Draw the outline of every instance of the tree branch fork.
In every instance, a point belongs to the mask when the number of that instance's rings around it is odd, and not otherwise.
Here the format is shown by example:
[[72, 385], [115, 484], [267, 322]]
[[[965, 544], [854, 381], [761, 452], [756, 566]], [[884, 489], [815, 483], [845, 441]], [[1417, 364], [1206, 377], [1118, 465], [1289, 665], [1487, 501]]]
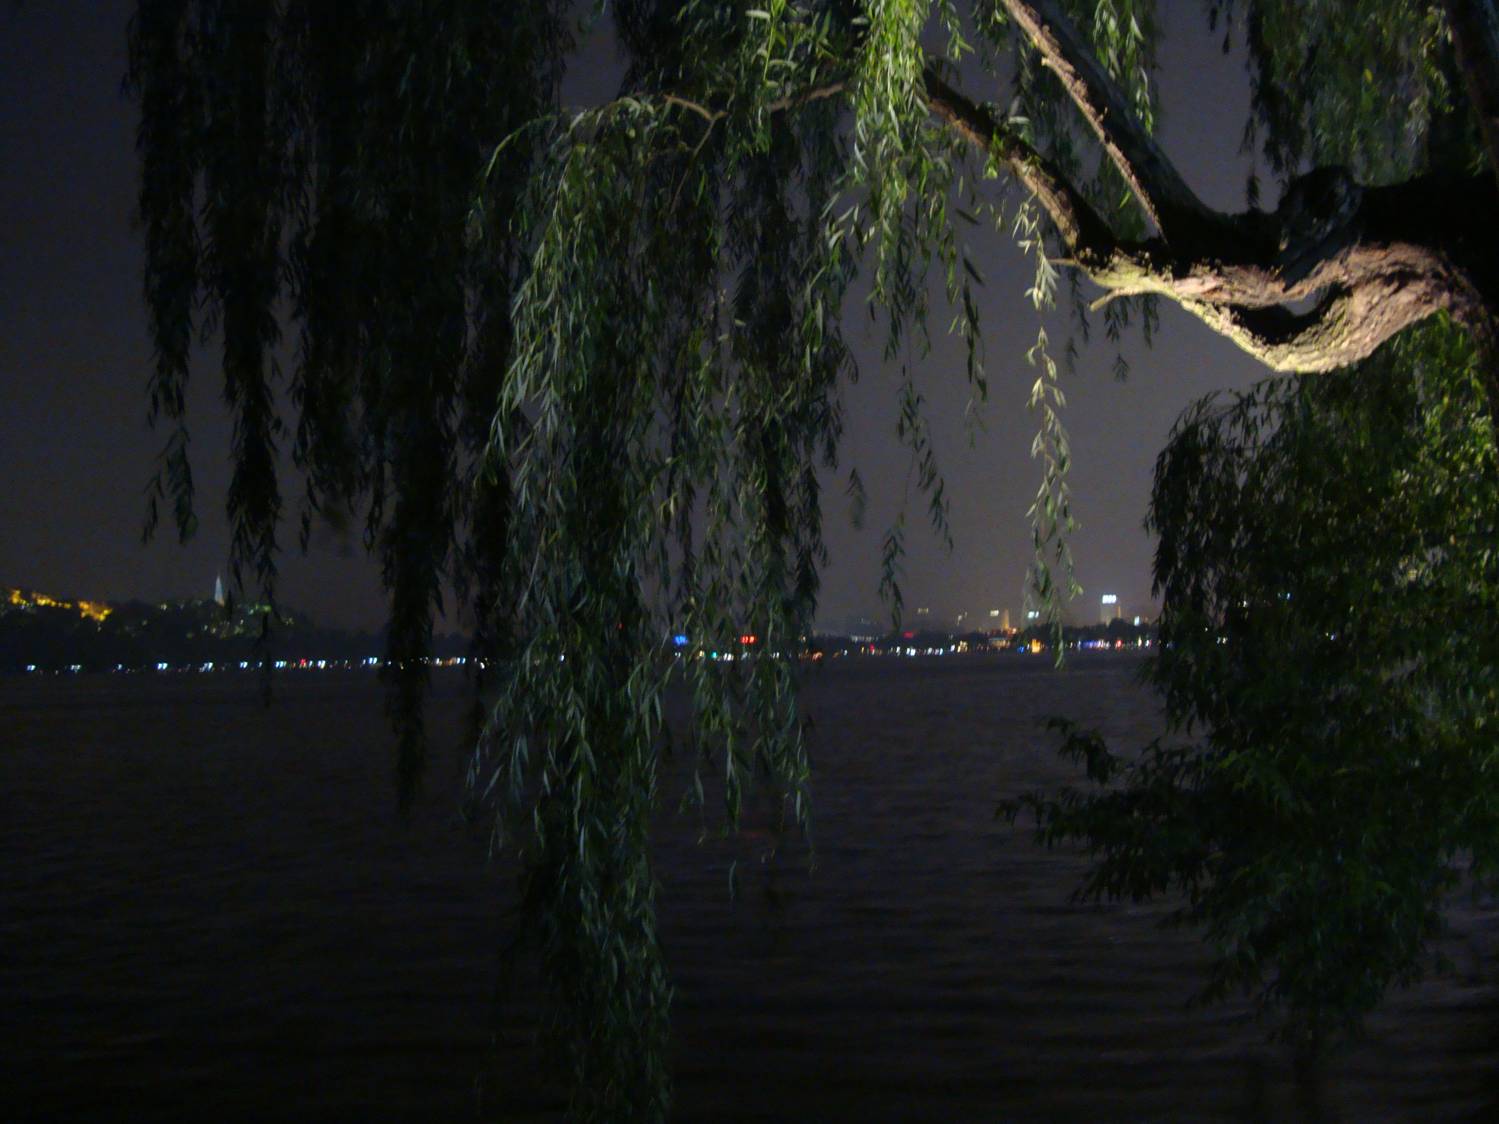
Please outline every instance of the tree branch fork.
[[[948, 82], [939, 63], [929, 61], [922, 75], [930, 114], [979, 152], [1004, 167], [1049, 215], [1062, 248], [1061, 262], [1076, 267], [1104, 291], [1094, 307], [1122, 297], [1154, 295], [1173, 301], [1272, 369], [1284, 372], [1323, 372], [1361, 361], [1403, 328], [1444, 312], [1469, 331], [1485, 355], [1499, 355], [1499, 229], [1490, 218], [1499, 213], [1499, 167], [1490, 174], [1450, 178], [1427, 176], [1388, 186], [1362, 187], [1340, 168], [1316, 169], [1291, 182], [1275, 212], [1223, 213], [1203, 205], [1156, 141], [1136, 120], [1127, 99], [1053, 0], [1001, 0], [1004, 8], [1063, 87], [1156, 229], [1145, 241], [1122, 240], [1063, 171], [986, 105], [968, 97]], [[1466, 70], [1499, 91], [1499, 17], [1455, 44]], [[848, 92], [848, 82], [833, 81], [764, 107], [775, 113]], [[701, 118], [710, 130], [727, 113], [669, 93], [664, 101]], [[1496, 0], [1449, 0], [1453, 10], [1479, 8], [1493, 16]], [[1485, 118], [1499, 113], [1498, 94], [1478, 107]], [[1462, 36], [1465, 24], [1453, 19], [1454, 38]]]
[[[1443, 311], [1467, 329], [1484, 352], [1494, 353], [1499, 336], [1499, 243], [1488, 217], [1499, 212], [1494, 176], [1424, 177], [1393, 185], [1365, 189], [1339, 168], [1316, 169], [1292, 182], [1275, 212], [1221, 213], [1202, 205], [1152, 136], [1138, 124], [1126, 100], [1066, 18], [1049, 0], [1003, 0], [1004, 8], [1057, 78], [1157, 230], [1144, 242], [1124, 242], [1064, 175], [995, 114], [948, 84], [935, 64], [925, 74], [930, 111], [978, 149], [1004, 165], [1052, 217], [1066, 260], [1106, 291], [1099, 304], [1121, 296], [1156, 295], [1173, 301], [1274, 370], [1290, 372], [1326, 371], [1360, 361], [1403, 328]], [[1491, 40], [1465, 43], [1464, 64], [1495, 69]]]

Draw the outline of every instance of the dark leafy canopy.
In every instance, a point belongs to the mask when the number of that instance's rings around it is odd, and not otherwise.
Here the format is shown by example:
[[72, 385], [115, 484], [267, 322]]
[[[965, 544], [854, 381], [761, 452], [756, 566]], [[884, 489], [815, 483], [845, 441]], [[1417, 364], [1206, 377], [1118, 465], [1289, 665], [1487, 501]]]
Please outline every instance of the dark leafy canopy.
[[1363, 183], [1387, 182], [1436, 167], [1454, 171], [1473, 161], [1480, 150], [1474, 118], [1465, 111], [1444, 5], [1399, 2], [1361, 3], [1356, 11], [1332, 0], [1259, 0], [1213, 0], [1208, 5], [1213, 26], [1223, 35], [1225, 50], [1238, 38], [1250, 46], [1254, 116], [1246, 133], [1251, 141], [1263, 139], [1261, 150], [1276, 176], [1292, 177], [1306, 164], [1347, 167]]
[[[481, 242], [468, 233], [476, 185], [494, 135], [518, 128], [552, 106], [567, 34], [562, 14], [550, 5], [202, 2], [142, 0], [131, 28], [130, 80], [142, 106], [139, 145], [144, 162], [139, 212], [147, 239], [146, 289], [156, 349], [151, 412], [172, 430], [151, 493], [151, 524], [159, 497], [170, 499], [183, 534], [194, 524], [183, 400], [194, 334], [222, 337], [225, 394], [234, 415], [234, 471], [229, 494], [234, 579], [242, 586], [246, 569], [272, 595], [282, 495], [276, 468], [277, 452], [289, 450], [306, 483], [299, 509], [304, 542], [313, 518], [366, 510], [366, 543], [380, 555], [391, 596], [392, 705], [403, 732], [401, 771], [407, 786], [417, 775], [425, 656], [444, 575], [457, 576], [485, 639], [498, 629], [496, 585], [478, 543], [504, 531], [504, 480], [476, 474], [510, 348], [509, 299], [521, 262], [520, 243], [501, 225]], [[517, 182], [498, 179], [490, 189], [503, 210], [514, 204]], [[297, 333], [293, 347], [282, 346], [287, 323]]]
[[[1437, 318], [1339, 374], [1266, 383], [1243, 397], [1201, 401], [1181, 419], [1158, 463], [1149, 528], [1160, 538], [1155, 569], [1162, 646], [1148, 673], [1164, 700], [1174, 737], [1120, 757], [1095, 736], [1063, 723], [1064, 751], [1085, 768], [1091, 786], [1007, 802], [1009, 817], [1030, 811], [1046, 843], [1081, 842], [1096, 860], [1080, 892], [1093, 899], [1181, 894], [1175, 921], [1202, 929], [1217, 954], [1204, 998], [1247, 990], [1289, 1036], [1316, 1047], [1354, 1029], [1387, 992], [1430, 966], [1445, 897], [1464, 869], [1491, 878], [1499, 825], [1491, 734], [1499, 637], [1493, 626], [1496, 471], [1492, 428], [1493, 344]], [[1378, 18], [1351, 20], [1346, 4], [1215, 4], [1214, 17], [1243, 13], [1252, 59], [1255, 115], [1249, 126], [1272, 170], [1289, 179], [1299, 167], [1350, 168], [1365, 185], [1483, 168], [1483, 145], [1464, 101], [1444, 8], [1417, 4], [1369, 5]], [[1286, 198], [1309, 203], [1335, 176], [1292, 178]]]
[[1112, 755], [1098, 738], [1068, 727], [1066, 748], [1105, 789], [1027, 798], [1008, 807], [1035, 811], [1043, 840], [1080, 840], [1096, 858], [1083, 896], [1138, 899], [1176, 890], [1184, 896], [1175, 921], [1202, 928], [1217, 953], [1205, 997], [1248, 989], [1263, 1007], [1288, 1014], [1281, 1028], [1308, 1042], [1325, 1042], [1353, 1028], [1393, 984], [1408, 982], [1427, 966], [1444, 899], [1464, 868], [1492, 877], [1499, 854], [1499, 755], [1490, 730], [1499, 699], [1499, 527], [1499, 477], [1483, 393], [1468, 344], [1440, 325], [1407, 336], [1356, 372], [1270, 383], [1228, 401], [1206, 399], [1183, 416], [1158, 464], [1150, 524], [1161, 540], [1155, 569], [1163, 606], [1160, 652], [1149, 669], [1183, 745], [1155, 741], [1137, 757]]
[[[961, 235], [990, 224], [1033, 257], [1032, 302], [1052, 303], [1063, 258], [1118, 295], [1103, 310], [1111, 336], [1165, 295], [1273, 365], [1322, 369], [1366, 355], [1398, 329], [1446, 310], [1481, 341], [1491, 326], [1487, 243], [1437, 223], [1403, 225], [1409, 202], [1446, 188], [1414, 179], [1407, 195], [1366, 193], [1344, 173], [1295, 180], [1300, 165], [1336, 159], [1371, 187], [1427, 171], [1478, 168], [1476, 120], [1440, 8], [1407, 0], [1299, 4], [1206, 2], [1203, 21], [1245, 19], [1256, 93], [1253, 125], [1271, 168], [1292, 183], [1275, 214], [1209, 215], [1151, 140], [1157, 18], [1149, 0], [1030, 3], [1025, 0], [621, 0], [616, 5], [478, 0], [140, 0], [131, 33], [131, 85], [139, 100], [147, 295], [156, 350], [151, 409], [170, 431], [150, 499], [169, 503], [184, 535], [194, 521], [183, 399], [194, 338], [218, 336], [235, 431], [230, 506], [234, 576], [272, 591], [284, 508], [276, 455], [289, 452], [306, 489], [294, 502], [305, 540], [313, 519], [361, 516], [391, 593], [390, 670], [403, 793], [420, 775], [424, 656], [446, 582], [456, 589], [498, 674], [471, 773], [475, 793], [494, 801], [498, 838], [523, 841], [532, 907], [580, 1117], [657, 1118], [666, 1112], [666, 978], [656, 934], [646, 830], [657, 800], [669, 634], [725, 651], [750, 632], [768, 659], [682, 665], [695, 707], [694, 749], [720, 776], [730, 823], [752, 778], [769, 779], [797, 819], [806, 817], [808, 774], [790, 657], [811, 621], [821, 560], [819, 469], [837, 458], [840, 386], [856, 374], [839, 328], [856, 268], [901, 376], [897, 423], [937, 531], [945, 533], [945, 497], [921, 407], [920, 368], [934, 311], [969, 344], [968, 383], [984, 395], [977, 284]], [[1036, 586], [1054, 612], [1069, 586], [1067, 450], [1055, 364], [1044, 331], [1029, 350], [1043, 481], [1035, 500]], [[557, 96], [580, 16], [611, 17], [628, 70], [618, 98], [562, 113]], [[897, 609], [902, 522], [886, 536], [887, 591]], [[929, 305], [929, 274], [948, 307]]]

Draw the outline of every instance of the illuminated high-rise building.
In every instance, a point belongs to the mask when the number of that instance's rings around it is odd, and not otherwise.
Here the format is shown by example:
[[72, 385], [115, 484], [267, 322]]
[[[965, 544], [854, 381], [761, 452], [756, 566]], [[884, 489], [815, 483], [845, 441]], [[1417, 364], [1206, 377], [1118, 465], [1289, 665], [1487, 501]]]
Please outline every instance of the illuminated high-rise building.
[[1099, 623], [1107, 624], [1122, 617], [1122, 610], [1117, 595], [1110, 593], [1104, 593], [1100, 599], [1100, 612]]

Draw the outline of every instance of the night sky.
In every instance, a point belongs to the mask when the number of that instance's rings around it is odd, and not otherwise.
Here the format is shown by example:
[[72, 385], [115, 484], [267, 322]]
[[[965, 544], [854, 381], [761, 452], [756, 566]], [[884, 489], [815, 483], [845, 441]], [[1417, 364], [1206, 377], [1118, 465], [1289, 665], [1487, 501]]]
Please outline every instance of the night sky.
[[[189, 415], [201, 527], [185, 548], [168, 529], [143, 547], [144, 490], [161, 440], [145, 424], [150, 351], [141, 292], [141, 240], [132, 223], [136, 177], [133, 106], [121, 94], [129, 0], [54, 0], [0, 6], [0, 498], [0, 584], [40, 588], [53, 594], [121, 600], [208, 596], [227, 556], [228, 533], [223, 511], [230, 432], [212, 352], [198, 357]], [[963, 421], [967, 392], [959, 341], [939, 338], [920, 376], [940, 465], [947, 479], [955, 546], [948, 556], [928, 531], [924, 500], [910, 483], [905, 585], [907, 610], [929, 605], [934, 618], [1007, 607], [1017, 618], [1031, 542], [1025, 512], [1040, 476], [1028, 453], [1035, 421], [1023, 407], [1034, 374], [1023, 359], [1039, 323], [1023, 296], [1030, 270], [1001, 235], [978, 233], [971, 252], [988, 280], [983, 295], [991, 398], [972, 434]], [[1098, 332], [1074, 376], [1064, 378], [1074, 456], [1075, 558], [1084, 593], [1071, 615], [1095, 619], [1100, 593], [1117, 593], [1127, 613], [1150, 612], [1150, 542], [1141, 527], [1154, 459], [1176, 415], [1193, 399], [1216, 388], [1244, 386], [1266, 373], [1252, 361], [1168, 304], [1154, 348], [1126, 340], [1132, 376], [1121, 384], [1110, 375], [1114, 351]], [[909, 458], [895, 440], [897, 375], [877, 363], [881, 341], [855, 304], [850, 333], [861, 358], [864, 379], [846, 395], [847, 429], [841, 469], [827, 483], [826, 525], [831, 561], [825, 575], [822, 620], [877, 611], [881, 537], [908, 489]], [[1184, 9], [1162, 51], [1163, 143], [1210, 206], [1238, 209], [1248, 162], [1237, 150], [1249, 98], [1241, 63], [1220, 55], [1195, 3], [1161, 6]], [[329, 625], [377, 627], [384, 613], [378, 575], [358, 543], [321, 530], [306, 557], [295, 551], [295, 526], [285, 526], [280, 598]], [[850, 465], [859, 468], [870, 500], [862, 531], [852, 529], [842, 488]], [[588, 101], [608, 94], [571, 81], [568, 97]], [[1067, 330], [1064, 312], [1049, 324], [1058, 355]]]

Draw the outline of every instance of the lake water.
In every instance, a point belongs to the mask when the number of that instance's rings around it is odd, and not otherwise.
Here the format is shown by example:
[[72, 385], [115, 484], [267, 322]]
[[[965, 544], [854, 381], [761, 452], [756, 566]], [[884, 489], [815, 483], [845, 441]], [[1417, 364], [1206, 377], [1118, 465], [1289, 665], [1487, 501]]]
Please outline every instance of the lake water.
[[[678, 1119], [712, 1121], [1098, 1120], [1499, 1119], [1499, 914], [1467, 900], [1452, 908], [1451, 973], [1394, 997], [1310, 1093], [1243, 1005], [1188, 1009], [1204, 954], [1191, 935], [1157, 927], [1167, 907], [1070, 905], [1082, 859], [1039, 850], [993, 815], [1000, 798], [1069, 778], [1039, 720], [1061, 711], [1136, 745], [1156, 733], [1160, 718], [1129, 657], [1080, 658], [1059, 673], [1043, 658], [992, 657], [928, 661], [857, 661], [820, 669], [806, 695], [815, 736], [815, 856], [755, 824], [736, 841], [702, 835], [698, 814], [667, 815], [661, 835], [662, 928], [674, 977]], [[536, 993], [525, 982], [498, 1011], [493, 999], [512, 870], [486, 858], [486, 831], [458, 815], [462, 758], [455, 747], [440, 755], [409, 821], [394, 812], [391, 747], [373, 677], [333, 673], [281, 680], [272, 707], [261, 708], [253, 675], [0, 680], [0, 1106], [3, 1119], [455, 1120], [555, 1118], [560, 1102], [535, 1063]], [[432, 711], [438, 745], [455, 746], [466, 699], [456, 673], [444, 673]], [[739, 895], [729, 899], [728, 863], [738, 857]]]

